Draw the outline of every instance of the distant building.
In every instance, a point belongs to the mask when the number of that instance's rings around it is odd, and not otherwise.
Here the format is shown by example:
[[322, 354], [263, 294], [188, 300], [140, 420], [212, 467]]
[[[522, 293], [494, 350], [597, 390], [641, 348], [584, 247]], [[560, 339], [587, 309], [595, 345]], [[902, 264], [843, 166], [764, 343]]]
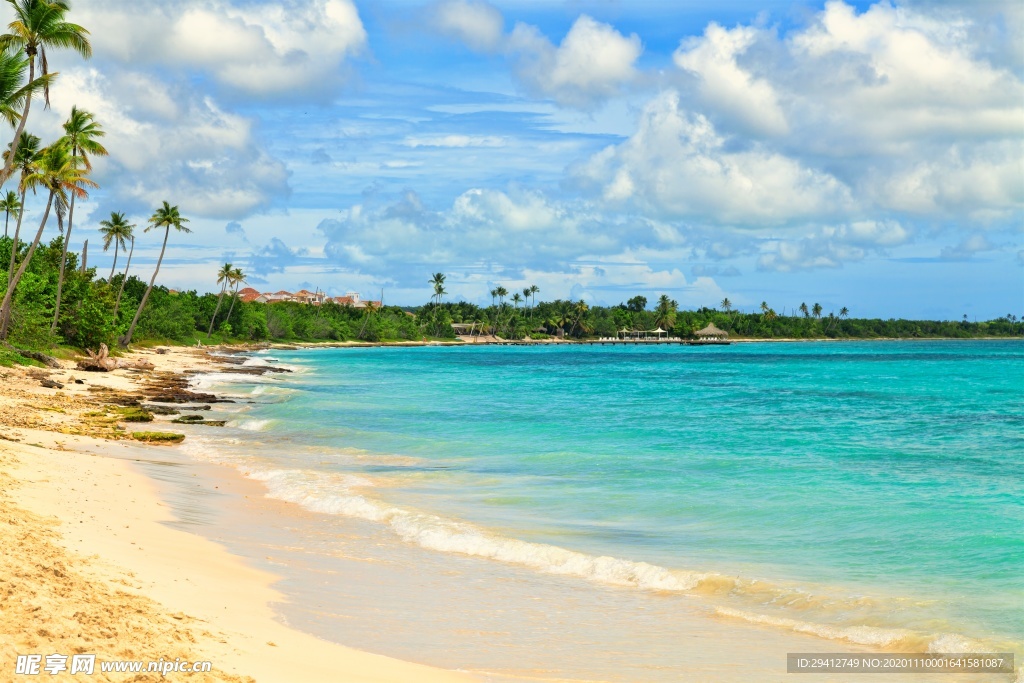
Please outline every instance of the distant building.
[[244, 302], [250, 302], [255, 300], [261, 296], [261, 293], [257, 290], [251, 287], [246, 287], [238, 292], [238, 298]]

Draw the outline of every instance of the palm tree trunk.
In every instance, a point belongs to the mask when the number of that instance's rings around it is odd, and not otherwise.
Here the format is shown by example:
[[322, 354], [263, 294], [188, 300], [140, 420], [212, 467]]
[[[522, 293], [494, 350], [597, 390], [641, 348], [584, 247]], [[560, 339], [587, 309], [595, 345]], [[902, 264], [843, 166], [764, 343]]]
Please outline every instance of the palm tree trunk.
[[150, 282], [139, 305], [128, 332], [122, 341], [123, 346], [130, 344], [135, 329], [142, 312], [153, 288], [161, 265], [169, 235], [170, 226], [166, 226], [165, 237], [157, 264]]
[[22, 192], [22, 205], [20, 209], [13, 241], [7, 280], [8, 290], [10, 287], [13, 276], [20, 236], [20, 231], [24, 210], [24, 200], [27, 192], [23, 189]]
[[9, 209], [4, 213], [6, 213], [5, 222], [5, 238], [9, 237], [8, 236], [8, 232], [9, 218], [10, 213]]
[[0, 340], [6, 340], [13, 300], [13, 293], [25, 272], [43, 234], [50, 210], [53, 202], [54, 192], [51, 190], [46, 207], [40, 226], [27, 254], [6, 292], [3, 301], [0, 305], [0, 317], [2, 321], [0, 325]]
[[208, 339], [212, 334], [213, 326], [220, 308], [222, 301], [227, 285], [226, 281], [222, 287], [222, 291], [218, 297], [217, 306], [215, 307], [215, 311], [211, 319], [211, 320], [208, 332]]
[[120, 300], [122, 296], [128, 275], [128, 271], [130, 267], [130, 263], [134, 249], [134, 235], [131, 239], [131, 246], [129, 256], [126, 265], [122, 280], [116, 300], [113, 317], [116, 323]]
[[[0, 182], [6, 181], [12, 171], [21, 136], [24, 130], [29, 113], [32, 97], [31, 89], [26, 95], [24, 109], [14, 136], [11, 146], [9, 155], [0, 174]], [[31, 84], [34, 80], [35, 66], [35, 55], [29, 55], [29, 74], [27, 83]]]
[[119, 241], [116, 238], [114, 242], [115, 244], [115, 254], [112, 266], [110, 275], [108, 278], [108, 283], [111, 283], [115, 271], [118, 254]]
[[[237, 296], [238, 290], [240, 283], [236, 285], [236, 286], [231, 299], [231, 305], [229, 306], [229, 310], [226, 317], [226, 321], [230, 321], [231, 315], [232, 314], [234, 305], [237, 300]], [[319, 309], [318, 312], [319, 315]]]
[[[68, 245], [70, 241], [73, 223], [73, 215], [76, 195], [72, 194], [68, 216], [68, 225], [62, 247], [62, 251], [57, 288], [55, 306], [55, 312], [51, 327], [51, 334], [56, 331], [60, 308], [67, 255]], [[84, 252], [83, 254], [83, 267], [84, 265]]]

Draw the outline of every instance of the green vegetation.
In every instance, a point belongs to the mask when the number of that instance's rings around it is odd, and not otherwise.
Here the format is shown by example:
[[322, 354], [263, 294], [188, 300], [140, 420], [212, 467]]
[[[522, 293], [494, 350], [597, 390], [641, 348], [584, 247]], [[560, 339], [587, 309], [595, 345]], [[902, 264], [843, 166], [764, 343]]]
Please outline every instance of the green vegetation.
[[164, 432], [143, 431], [139, 432], [131, 432], [132, 439], [152, 443], [177, 443], [183, 441], [185, 437], [184, 434]]
[[152, 413], [140, 407], [125, 407], [117, 409], [121, 420], [127, 422], [151, 422], [155, 419]]

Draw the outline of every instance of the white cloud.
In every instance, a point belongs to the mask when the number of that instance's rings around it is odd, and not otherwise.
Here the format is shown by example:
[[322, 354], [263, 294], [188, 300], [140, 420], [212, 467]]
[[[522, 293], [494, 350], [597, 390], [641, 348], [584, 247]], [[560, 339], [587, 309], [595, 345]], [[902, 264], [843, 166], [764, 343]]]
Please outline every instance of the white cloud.
[[518, 23], [509, 37], [507, 50], [519, 58], [517, 72], [524, 85], [534, 93], [551, 98], [559, 104], [586, 109], [619, 93], [637, 77], [635, 64], [643, 50], [640, 38], [635, 34], [625, 37], [611, 26], [597, 21], [586, 15], [580, 15], [559, 46], [555, 47], [535, 26]]
[[758, 269], [788, 272], [821, 268], [838, 268], [845, 262], [860, 261], [872, 254], [884, 253], [887, 249], [908, 243], [912, 236], [911, 230], [894, 221], [882, 221], [862, 220], [839, 226], [825, 226], [800, 239], [786, 239], [772, 240], [765, 244], [758, 260]]
[[213, 217], [238, 218], [267, 205], [274, 196], [289, 192], [284, 164], [266, 154], [253, 139], [251, 120], [224, 110], [211, 98], [198, 96], [181, 87], [173, 87], [134, 72], [120, 72], [104, 75], [89, 67], [66, 70], [51, 93], [52, 109], [38, 112], [33, 128], [49, 139], [58, 135], [58, 126], [74, 104], [94, 114], [106, 132], [103, 141], [111, 156], [95, 160], [95, 176], [111, 201], [130, 211], [156, 206], [165, 199], [181, 206], [183, 212]]
[[705, 116], [690, 114], [681, 110], [678, 92], [666, 91], [650, 102], [641, 115], [636, 133], [621, 145], [610, 147], [574, 169], [575, 177], [585, 185], [597, 186], [606, 201], [613, 203], [633, 202], [642, 210], [656, 216], [698, 218], [708, 222], [759, 226], [784, 223], [799, 218], [826, 216], [841, 211], [850, 204], [847, 187], [828, 174], [804, 166], [798, 161], [756, 144], [746, 149], [731, 149]]
[[458, 39], [474, 50], [483, 51], [495, 51], [501, 48], [504, 38], [504, 20], [500, 11], [488, 3], [477, 0], [444, 0], [433, 7], [431, 13], [431, 22], [435, 29], [444, 35]]
[[292, 0], [282, 3], [203, 2], [183, 0], [172, 4], [146, 0], [111, 0], [75, 7], [76, 20], [90, 28], [96, 54], [131, 65], [152, 64], [209, 72], [218, 82], [245, 93], [261, 96], [300, 92], [321, 97], [335, 90], [343, 80], [344, 59], [365, 49], [367, 35], [352, 0]]
[[699, 80], [697, 89], [704, 102], [738, 120], [754, 132], [775, 135], [784, 134], [789, 130], [785, 115], [778, 102], [778, 96], [769, 81], [754, 76], [737, 62], [738, 55], [742, 55], [757, 39], [759, 31], [752, 27], [738, 26], [730, 31], [714, 23], [710, 23], [706, 29], [703, 38], [684, 40], [674, 55], [675, 65], [697, 76]]
[[940, 258], [952, 260], [967, 260], [979, 253], [999, 249], [999, 246], [990, 242], [986, 235], [976, 233], [967, 237], [958, 244], [952, 247], [946, 247], [941, 250], [940, 254]]
[[417, 136], [407, 136], [402, 144], [412, 148], [425, 147], [456, 148], [481, 147], [505, 147], [508, 139], [498, 136], [450, 134], [449, 135]]

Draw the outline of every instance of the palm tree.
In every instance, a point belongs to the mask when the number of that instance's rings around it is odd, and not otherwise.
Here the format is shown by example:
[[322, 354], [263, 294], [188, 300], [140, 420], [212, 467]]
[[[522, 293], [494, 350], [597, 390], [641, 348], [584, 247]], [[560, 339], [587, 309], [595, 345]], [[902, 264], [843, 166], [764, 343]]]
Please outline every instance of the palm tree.
[[810, 313], [808, 307], [806, 303], [801, 303], [799, 307], [799, 311], [803, 314], [805, 318], [810, 316]]
[[[72, 156], [76, 161], [80, 156], [86, 171], [92, 171], [90, 156], [105, 156], [109, 153], [97, 139], [105, 134], [92, 114], [73, 106], [68, 119], [63, 125], [65, 133], [63, 140], [72, 150]], [[51, 327], [51, 332], [55, 331], [59, 314], [67, 253], [73, 227], [73, 216], [76, 197], [72, 196], [68, 212], [67, 231], [64, 236], [57, 288], [54, 318]]]
[[50, 211], [56, 202], [58, 214], [68, 205], [68, 193], [84, 197], [89, 196], [83, 186], [96, 187], [95, 183], [87, 178], [69, 152], [68, 147], [59, 141], [44, 150], [40, 156], [38, 166], [22, 181], [25, 186], [33, 188], [42, 187], [49, 190], [48, 200], [40, 226], [32, 243], [16, 274], [15, 274], [0, 306], [0, 339], [6, 339], [10, 318], [14, 292], [26, 270], [43, 234]]
[[501, 305], [504, 303], [504, 297], [508, 295], [508, 290], [499, 284], [495, 291]]
[[721, 306], [723, 310], [727, 313], [731, 312], [732, 307], [732, 303], [728, 297], [725, 297], [721, 302]]
[[217, 303], [213, 316], [212, 316], [208, 332], [208, 337], [212, 334], [213, 326], [227, 288], [231, 282], [234, 269], [231, 263], [225, 263], [217, 273], [217, 284], [221, 284], [221, 290], [218, 296]]
[[812, 308], [812, 314], [816, 319], [820, 319], [822, 312], [822, 307], [819, 303], [815, 303]]
[[493, 288], [489, 292], [492, 298], [492, 308], [495, 304], [495, 299], [497, 296], [498, 292], [497, 288]]
[[121, 343], [125, 346], [130, 344], [136, 325], [154, 286], [165, 252], [170, 230], [172, 226], [178, 232], [188, 233], [192, 231], [182, 225], [190, 221], [180, 216], [178, 206], [172, 206], [166, 200], [149, 219], [150, 224], [145, 228], [144, 233], [152, 229], [165, 228], [165, 235], [162, 247], [154, 273], [134, 316], [128, 331]]
[[124, 213], [112, 212], [109, 220], [100, 221], [100, 232], [103, 237], [103, 252], [108, 251], [112, 243], [116, 249], [110, 275], [107, 282], [112, 284], [119, 250], [126, 248], [126, 241], [132, 237], [134, 225], [127, 223]]
[[[92, 51], [88, 38], [89, 33], [85, 28], [66, 21], [64, 15], [71, 9], [68, 0], [6, 0], [14, 10], [15, 18], [8, 26], [10, 32], [0, 36], [0, 49], [5, 51], [16, 50], [23, 51], [27, 57], [29, 73], [27, 83], [32, 84], [37, 80], [35, 75], [37, 62], [44, 82], [41, 83], [46, 107], [49, 107], [49, 86], [51, 76], [48, 72], [46, 48], [71, 48], [85, 58], [91, 57]], [[34, 91], [30, 89], [25, 95], [23, 110], [11, 146], [15, 154], [27, 121]], [[14, 162], [13, 158], [6, 162], [0, 175], [0, 180], [9, 177]]]
[[530, 295], [531, 290], [530, 287], [525, 287], [522, 291], [523, 298], [526, 303], [527, 307], [529, 307], [529, 303]]
[[35, 93], [49, 83], [53, 75], [35, 79], [31, 83], [26, 83], [26, 72], [29, 68], [29, 62], [20, 49], [1, 49], [0, 54], [0, 117], [14, 128], [21, 117], [20, 111], [24, 109], [25, 99], [29, 93]]
[[766, 314], [768, 312], [769, 308], [768, 303], [767, 305], [766, 301], [762, 301], [760, 307], [762, 314]]
[[573, 324], [570, 330], [570, 335], [574, 332], [577, 326], [581, 326], [586, 332], [585, 325], [581, 325], [589, 309], [588, 304], [582, 299], [573, 306], [571, 310], [575, 315], [573, 319]]
[[515, 292], [511, 298], [514, 304], [516, 311], [518, 308], [518, 304], [523, 301], [523, 298], [519, 292]]
[[841, 318], [845, 318], [847, 317], [849, 313], [849, 309], [845, 306], [840, 309], [839, 316]]
[[8, 238], [8, 228], [10, 213], [19, 211], [21, 207], [21, 202], [17, 193], [10, 189], [5, 196], [0, 201], [0, 210], [5, 211], [5, 238]]
[[656, 326], [671, 329], [674, 325], [675, 315], [678, 305], [676, 301], [670, 299], [667, 295], [664, 294], [659, 297], [659, 301], [657, 311]]
[[[131, 260], [133, 254], [135, 238], [133, 233], [131, 231], [129, 234], [131, 244], [128, 258], [125, 269], [116, 299], [113, 315], [114, 320], [116, 321], [119, 308], [120, 300], [122, 296], [127, 278]], [[130, 228], [135, 228], [133, 224]]]
[[28, 187], [25, 181], [35, 168], [40, 156], [40, 139], [28, 133], [23, 133], [21, 142], [17, 150], [13, 155], [10, 147], [4, 153], [5, 163], [12, 155], [15, 159], [14, 165], [21, 171], [21, 178], [19, 183], [20, 195], [20, 206], [12, 245], [12, 249], [8, 271], [8, 290], [13, 276], [16, 256], [18, 252], [20, 232], [24, 210], [26, 194]]
[[529, 287], [531, 298], [532, 296], [532, 307], [535, 307], [536, 303], [535, 299], [536, 295], [540, 290], [538, 286], [534, 284]]
[[230, 275], [230, 281], [234, 288], [232, 295], [231, 304], [225, 320], [229, 322], [235, 304], [240, 286], [247, 281], [243, 271], [239, 268], [234, 268]]
[[433, 286], [434, 296], [437, 300], [437, 304], [440, 305], [444, 282], [446, 278], [445, 274], [439, 272], [434, 274], [428, 283]]

